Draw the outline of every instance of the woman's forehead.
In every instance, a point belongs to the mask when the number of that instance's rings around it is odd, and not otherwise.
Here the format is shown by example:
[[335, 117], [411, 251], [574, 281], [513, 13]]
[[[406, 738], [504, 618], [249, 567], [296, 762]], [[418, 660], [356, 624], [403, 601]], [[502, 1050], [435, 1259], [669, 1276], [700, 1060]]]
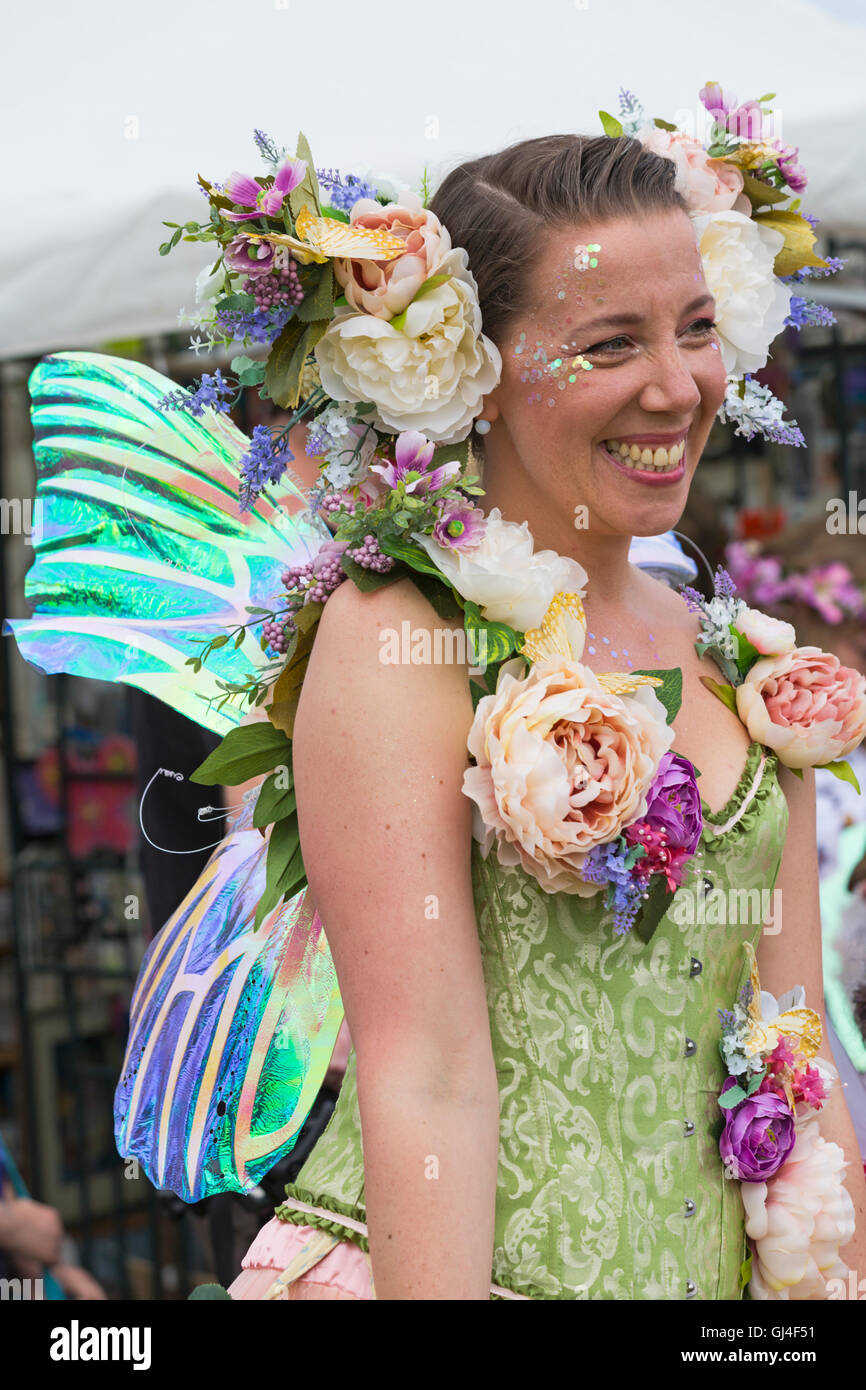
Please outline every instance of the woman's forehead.
[[683, 306], [706, 290], [700, 255], [689, 217], [676, 211], [643, 218], [626, 218], [593, 227], [551, 229], [533, 275], [532, 316], [543, 328], [545, 323], [566, 326], [594, 320], [607, 313], [650, 311], [659, 301], [682, 300]]

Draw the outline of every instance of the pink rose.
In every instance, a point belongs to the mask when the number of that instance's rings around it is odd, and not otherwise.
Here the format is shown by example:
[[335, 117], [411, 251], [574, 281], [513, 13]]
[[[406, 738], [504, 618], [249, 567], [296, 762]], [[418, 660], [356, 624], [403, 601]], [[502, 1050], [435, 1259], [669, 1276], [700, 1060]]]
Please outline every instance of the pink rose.
[[404, 310], [412, 300], [423, 282], [435, 273], [451, 249], [450, 236], [434, 214], [424, 208], [417, 194], [407, 191], [400, 195], [400, 201], [384, 206], [372, 199], [362, 198], [354, 204], [349, 218], [353, 226], [386, 230], [405, 239], [406, 251], [390, 261], [336, 259], [334, 265], [335, 277], [344, 290], [348, 305], [354, 310], [388, 320]]
[[515, 676], [524, 667], [520, 659], [505, 663], [500, 672], [496, 693], [479, 700], [467, 745], [477, 764], [464, 772], [463, 792], [476, 803], [474, 834], [487, 856], [494, 839], [501, 864], [518, 864], [549, 893], [561, 891], [588, 897], [601, 891], [601, 885], [586, 883], [580, 875], [585, 857], [594, 846], [614, 839], [625, 826], [646, 812], [647, 796], [662, 757], [676, 736], [666, 721], [664, 708], [650, 686], [641, 686], [633, 695], [618, 697], [606, 691], [589, 667], [563, 656], [535, 663], [521, 680]]
[[734, 626], [755, 648], [762, 655], [780, 654], [792, 650], [796, 643], [796, 634], [793, 625], [778, 619], [757, 609], [745, 607], [735, 620]]
[[737, 712], [753, 740], [774, 749], [783, 765], [795, 768], [820, 765], [846, 757], [866, 737], [866, 677], [854, 669], [842, 666], [837, 657], [816, 647], [796, 647], [790, 651], [757, 660], [735, 692]]
[[737, 167], [723, 159], [709, 157], [701, 144], [686, 134], [646, 125], [637, 136], [647, 148], [672, 160], [677, 168], [676, 187], [685, 199], [690, 213], [712, 213], [733, 210], [751, 215], [751, 204], [743, 192], [744, 182], [742, 173]]

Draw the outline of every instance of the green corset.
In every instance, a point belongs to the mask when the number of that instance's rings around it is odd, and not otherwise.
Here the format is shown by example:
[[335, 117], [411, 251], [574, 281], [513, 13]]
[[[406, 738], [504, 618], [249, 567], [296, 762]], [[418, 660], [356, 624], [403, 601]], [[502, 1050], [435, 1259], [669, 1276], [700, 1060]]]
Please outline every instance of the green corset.
[[[726, 1074], [719, 1052], [718, 1007], [730, 1008], [748, 976], [743, 940], [757, 946], [764, 927], [774, 930], [772, 892], [781, 858], [789, 816], [773, 752], [753, 742], [737, 788], [721, 813], [704, 812], [700, 873], [680, 889], [647, 945], [634, 933], [616, 936], [602, 893], [592, 898], [546, 893], [519, 867], [505, 868], [473, 842], [472, 877], [500, 1099], [500, 1149], [491, 1283], [495, 1294], [547, 1299], [740, 1299], [739, 1268], [747, 1252], [739, 1184], [726, 1178], [718, 1149], [718, 1094]], [[354, 1051], [333, 1116], [277, 1213], [281, 1219], [326, 1228], [368, 1248]]]

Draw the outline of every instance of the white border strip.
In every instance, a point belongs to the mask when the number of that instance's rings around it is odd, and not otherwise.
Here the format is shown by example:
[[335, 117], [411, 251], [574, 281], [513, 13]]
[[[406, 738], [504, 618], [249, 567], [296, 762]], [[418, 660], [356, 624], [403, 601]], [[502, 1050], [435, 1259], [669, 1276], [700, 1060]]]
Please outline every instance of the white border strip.
[[767, 760], [767, 755], [762, 753], [760, 762], [747, 795], [735, 813], [724, 825], [718, 826], [710, 822], [705, 822], [705, 826], [713, 838], [719, 836], [730, 830], [742, 817], [756, 795], [762, 781], [764, 768]]

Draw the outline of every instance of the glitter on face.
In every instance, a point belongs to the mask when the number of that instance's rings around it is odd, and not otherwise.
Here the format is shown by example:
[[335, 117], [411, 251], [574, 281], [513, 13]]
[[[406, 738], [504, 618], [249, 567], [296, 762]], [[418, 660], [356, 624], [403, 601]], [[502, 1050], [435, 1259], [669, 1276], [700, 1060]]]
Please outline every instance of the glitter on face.
[[596, 268], [598, 264], [596, 253], [602, 249], [599, 243], [582, 244], [578, 243], [574, 248], [574, 267], [581, 272], [589, 268]]

